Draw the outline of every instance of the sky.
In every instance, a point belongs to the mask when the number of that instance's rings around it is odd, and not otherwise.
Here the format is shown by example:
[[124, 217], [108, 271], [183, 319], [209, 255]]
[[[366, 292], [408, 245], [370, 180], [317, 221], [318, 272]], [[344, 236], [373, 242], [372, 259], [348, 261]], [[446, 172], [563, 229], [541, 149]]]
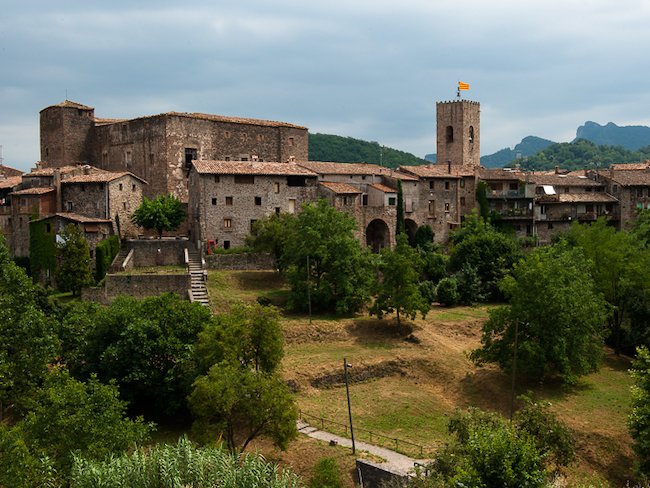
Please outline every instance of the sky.
[[423, 156], [435, 152], [435, 102], [454, 99], [458, 80], [470, 83], [471, 89], [462, 96], [481, 103], [481, 154], [486, 155], [518, 143], [524, 136], [533, 135], [564, 143], [574, 139], [576, 128], [587, 120], [622, 125], [650, 125], [650, 65], [647, 50], [650, 46], [650, 3], [646, 0], [462, 0], [374, 0], [142, 1], [0, 0], [0, 143], [5, 164], [27, 171], [39, 158], [39, 110], [67, 99], [94, 107], [97, 118], [131, 118], [170, 111], [210, 113], [284, 121], [306, 126], [312, 131], [361, 138]]

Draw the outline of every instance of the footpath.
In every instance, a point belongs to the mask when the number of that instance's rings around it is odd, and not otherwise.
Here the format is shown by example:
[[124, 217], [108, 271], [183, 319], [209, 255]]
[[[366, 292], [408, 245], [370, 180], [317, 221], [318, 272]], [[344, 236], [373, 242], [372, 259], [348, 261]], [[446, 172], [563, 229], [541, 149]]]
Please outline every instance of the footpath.
[[[426, 464], [427, 460], [418, 460], [385, 448], [373, 445], [363, 442], [355, 441], [356, 450], [366, 451], [385, 460], [381, 465], [386, 467], [391, 471], [405, 475], [413, 471], [415, 463]], [[351, 448], [352, 444], [351, 439], [339, 436], [325, 431], [319, 430], [303, 421], [299, 420], [297, 424], [298, 431], [309, 436], [329, 443], [333, 441], [337, 444], [342, 446]]]

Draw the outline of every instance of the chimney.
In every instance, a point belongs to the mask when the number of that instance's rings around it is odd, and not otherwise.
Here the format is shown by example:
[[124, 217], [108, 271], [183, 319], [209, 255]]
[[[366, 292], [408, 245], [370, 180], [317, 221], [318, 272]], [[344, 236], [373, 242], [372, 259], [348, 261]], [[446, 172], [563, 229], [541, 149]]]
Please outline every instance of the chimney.
[[555, 166], [555, 173], [556, 175], [559, 174], [560, 171], [558, 170], [560, 169], [559, 166]]
[[53, 171], [53, 185], [55, 189], [56, 207], [56, 213], [62, 212], [62, 205], [61, 182], [61, 174], [59, 168], [55, 168]]
[[451, 174], [451, 160], [448, 159], [447, 162], [448, 170], [448, 174]]

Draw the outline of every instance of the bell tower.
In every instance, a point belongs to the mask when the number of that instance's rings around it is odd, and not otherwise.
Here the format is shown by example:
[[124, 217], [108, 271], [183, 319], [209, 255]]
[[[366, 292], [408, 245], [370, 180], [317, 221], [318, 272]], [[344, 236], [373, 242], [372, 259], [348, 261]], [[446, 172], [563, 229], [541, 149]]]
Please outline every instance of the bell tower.
[[437, 126], [437, 162], [445, 165], [449, 160], [453, 166], [468, 166], [475, 167], [480, 166], [480, 103], [467, 100], [456, 100], [454, 101], [438, 102], [436, 106]]

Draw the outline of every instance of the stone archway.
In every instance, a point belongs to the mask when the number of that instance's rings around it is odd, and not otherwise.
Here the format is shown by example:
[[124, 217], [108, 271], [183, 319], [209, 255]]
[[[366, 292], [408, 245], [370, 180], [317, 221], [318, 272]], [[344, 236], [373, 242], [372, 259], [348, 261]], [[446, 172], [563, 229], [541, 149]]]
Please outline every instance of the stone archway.
[[415, 235], [417, 231], [418, 227], [417, 223], [414, 220], [410, 219], [405, 219], [405, 230], [408, 237], [409, 244], [414, 247], [415, 241]]
[[366, 244], [371, 248], [373, 252], [378, 252], [382, 249], [390, 246], [390, 233], [389, 228], [385, 221], [378, 219], [373, 219], [368, 225], [366, 229]]

